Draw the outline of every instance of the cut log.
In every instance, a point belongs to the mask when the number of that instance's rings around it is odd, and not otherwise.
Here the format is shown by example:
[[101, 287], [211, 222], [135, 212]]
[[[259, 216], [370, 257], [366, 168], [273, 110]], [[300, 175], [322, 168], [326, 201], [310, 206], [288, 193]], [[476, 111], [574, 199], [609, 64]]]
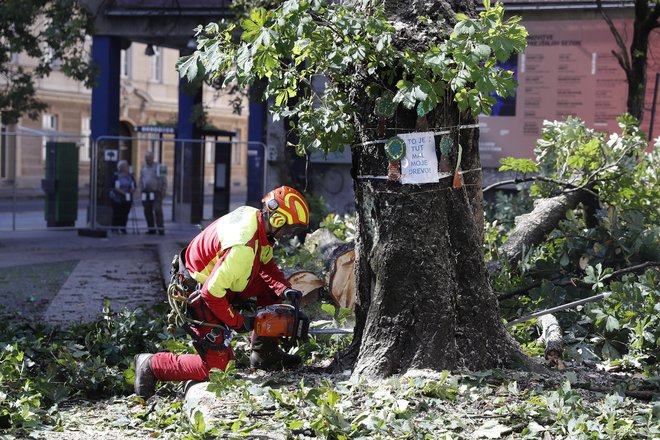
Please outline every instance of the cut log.
[[327, 262], [328, 269], [328, 278], [329, 294], [335, 303], [339, 306], [354, 311], [356, 296], [355, 265], [355, 252], [353, 243], [348, 243], [337, 248], [330, 258]]
[[324, 228], [321, 228], [306, 236], [305, 245], [310, 252], [318, 252], [320, 258], [324, 261], [327, 277], [328, 292], [330, 297], [337, 306], [354, 310], [356, 295], [355, 270], [355, 254], [353, 242], [346, 243], [339, 239], [330, 231]]
[[301, 305], [304, 307], [319, 300], [319, 290], [325, 286], [325, 282], [312, 272], [310, 271], [299, 269], [284, 269], [283, 272], [286, 278], [291, 284], [293, 288], [302, 292], [302, 296]]
[[541, 335], [540, 339], [545, 343], [545, 350], [544, 352], [545, 358], [551, 366], [556, 367], [560, 370], [566, 369], [563, 360], [563, 341], [561, 328], [556, 318], [553, 315], [549, 314], [538, 318], [537, 325], [541, 331]]

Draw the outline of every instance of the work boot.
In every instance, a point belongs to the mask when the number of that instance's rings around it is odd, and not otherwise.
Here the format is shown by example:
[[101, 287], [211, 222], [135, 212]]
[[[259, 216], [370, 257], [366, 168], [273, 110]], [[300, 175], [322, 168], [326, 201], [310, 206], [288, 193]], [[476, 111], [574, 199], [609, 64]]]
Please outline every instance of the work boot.
[[279, 338], [273, 337], [263, 337], [255, 336], [252, 343], [252, 352], [250, 356], [250, 364], [252, 369], [272, 370], [295, 367], [302, 363], [302, 359], [297, 355], [292, 355], [285, 352], [279, 347]]
[[135, 375], [134, 388], [135, 394], [145, 399], [146, 400], [155, 394], [156, 379], [151, 368], [151, 359], [154, 354], [145, 353], [135, 355], [134, 360]]

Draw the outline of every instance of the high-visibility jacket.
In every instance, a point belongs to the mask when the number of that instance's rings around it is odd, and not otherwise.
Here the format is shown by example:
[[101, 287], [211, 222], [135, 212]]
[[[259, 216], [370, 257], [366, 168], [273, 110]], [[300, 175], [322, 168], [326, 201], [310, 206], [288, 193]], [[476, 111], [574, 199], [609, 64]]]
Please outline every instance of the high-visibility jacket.
[[273, 260], [273, 243], [268, 239], [261, 212], [256, 208], [243, 206], [215, 220], [191, 241], [186, 252], [186, 267], [194, 279], [202, 285], [201, 296], [215, 316], [230, 327], [239, 328], [243, 325], [243, 316], [235, 311], [230, 302], [233, 293], [240, 293], [250, 289], [251, 283], [263, 286], [263, 282], [253, 283], [257, 277], [264, 281], [270, 289], [280, 296], [286, 288], [291, 286]]

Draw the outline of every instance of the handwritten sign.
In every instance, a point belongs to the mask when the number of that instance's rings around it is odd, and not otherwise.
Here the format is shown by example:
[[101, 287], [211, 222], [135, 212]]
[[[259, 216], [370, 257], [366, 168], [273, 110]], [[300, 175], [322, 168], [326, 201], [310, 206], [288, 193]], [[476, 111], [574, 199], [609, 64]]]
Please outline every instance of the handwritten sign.
[[402, 172], [401, 183], [406, 184], [436, 183], [439, 179], [438, 168], [438, 162], [436, 153], [434, 136], [432, 132], [415, 133], [403, 134], [397, 135], [406, 142], [406, 156], [401, 161]]

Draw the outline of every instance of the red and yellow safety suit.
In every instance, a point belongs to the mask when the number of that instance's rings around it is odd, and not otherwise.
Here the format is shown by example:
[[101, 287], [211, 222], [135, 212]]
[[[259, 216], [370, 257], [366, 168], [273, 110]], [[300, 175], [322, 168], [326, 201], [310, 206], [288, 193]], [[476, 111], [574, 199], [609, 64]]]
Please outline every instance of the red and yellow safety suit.
[[[290, 285], [273, 260], [273, 243], [268, 239], [261, 212], [257, 208], [242, 207], [214, 221], [191, 241], [186, 252], [186, 267], [192, 277], [202, 285], [201, 294], [204, 310], [210, 312], [205, 314], [204, 321], [216, 324], [221, 322], [235, 329], [240, 329], [243, 325], [243, 316], [235, 311], [231, 303], [236, 296], [243, 300], [252, 297], [257, 297], [256, 307], [279, 303], [283, 291]], [[166, 352], [157, 353], [152, 357], [151, 367], [156, 378], [163, 381], [182, 380], [205, 380], [211, 368], [225, 369], [228, 361], [234, 357], [230, 347], [224, 350], [208, 350], [203, 358], [199, 355], [177, 355]], [[199, 336], [204, 337], [212, 328], [207, 326], [195, 329]]]

